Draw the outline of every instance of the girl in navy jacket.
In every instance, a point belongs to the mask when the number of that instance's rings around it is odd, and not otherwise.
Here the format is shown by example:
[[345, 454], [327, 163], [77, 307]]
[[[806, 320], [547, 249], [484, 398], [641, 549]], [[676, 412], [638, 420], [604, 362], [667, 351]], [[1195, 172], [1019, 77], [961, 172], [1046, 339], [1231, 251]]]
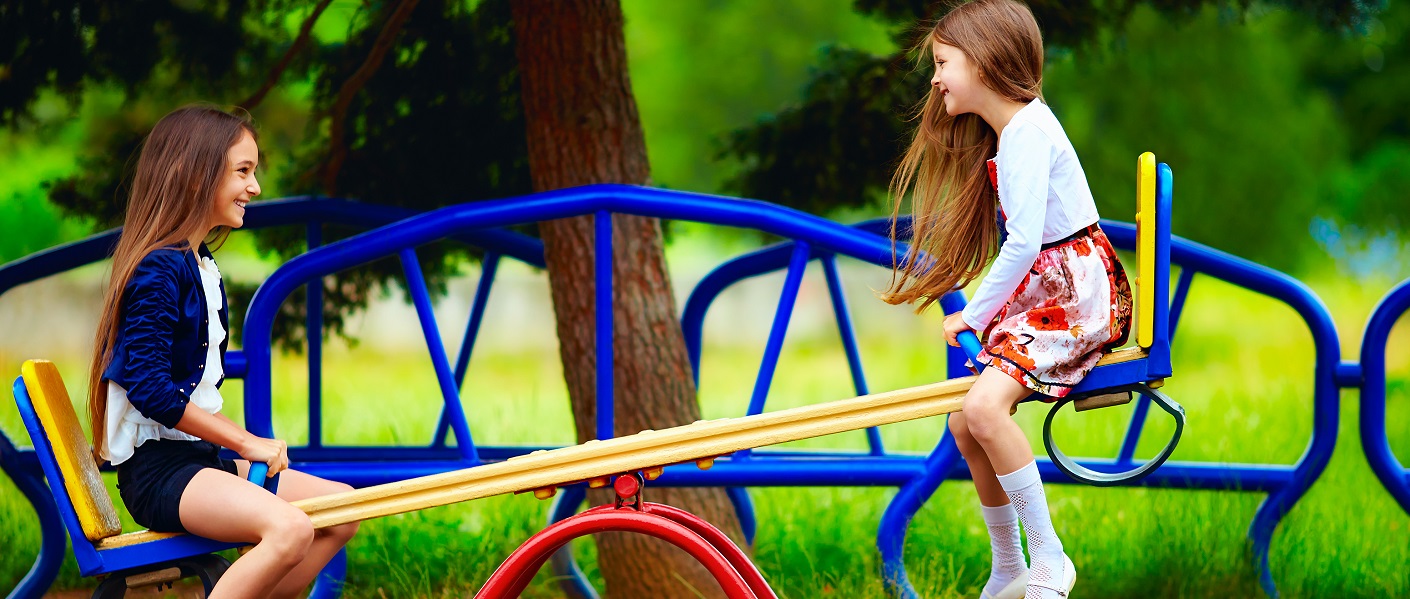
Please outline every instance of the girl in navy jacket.
[[[242, 226], [246, 204], [261, 192], [255, 173], [259, 159], [256, 134], [247, 120], [210, 107], [180, 108], [160, 120], [143, 143], [132, 185], [124, 226], [113, 257], [113, 270], [96, 339], [89, 388], [89, 410], [98, 458], [116, 465], [120, 495], [136, 522], [155, 531], [186, 532], [213, 539], [256, 545], [224, 573], [210, 597], [295, 597], [304, 591], [324, 566], [355, 534], [356, 523], [314, 530], [308, 516], [289, 502], [349, 490], [350, 486], [290, 470], [284, 441], [257, 437], [221, 414], [228, 313], [221, 275], [204, 241]], [[282, 471], [277, 497], [245, 480], [251, 462], [268, 464], [270, 477]], [[231, 448], [244, 459], [231, 461], [218, 456], [221, 447]]]

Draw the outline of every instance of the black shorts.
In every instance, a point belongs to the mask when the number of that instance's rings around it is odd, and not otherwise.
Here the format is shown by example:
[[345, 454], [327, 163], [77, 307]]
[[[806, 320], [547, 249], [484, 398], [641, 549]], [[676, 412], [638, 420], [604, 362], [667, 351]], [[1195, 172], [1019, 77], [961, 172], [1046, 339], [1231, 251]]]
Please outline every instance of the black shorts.
[[156, 532], [187, 532], [180, 522], [179, 506], [182, 494], [194, 476], [203, 468], [214, 468], [239, 476], [235, 461], [218, 457], [220, 446], [204, 441], [169, 440], [150, 440], [137, 447], [132, 457], [117, 466], [119, 494], [136, 523]]

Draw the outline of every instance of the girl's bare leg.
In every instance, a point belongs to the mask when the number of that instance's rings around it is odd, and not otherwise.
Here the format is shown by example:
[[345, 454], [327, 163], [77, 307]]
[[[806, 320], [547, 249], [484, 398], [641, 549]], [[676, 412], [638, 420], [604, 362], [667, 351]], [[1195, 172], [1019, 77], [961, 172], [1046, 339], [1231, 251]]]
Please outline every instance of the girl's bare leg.
[[1045, 493], [1027, 438], [1011, 417], [1009, 409], [1032, 392], [1007, 374], [995, 368], [990, 368], [981, 373], [965, 399], [964, 412], [970, 433], [983, 449], [1002, 489], [1008, 496], [1027, 534], [1030, 565], [1030, 576], [1025, 596], [1031, 599], [1048, 599], [1065, 596], [1075, 578], [1075, 573], [1052, 524]]
[[[296, 597], [310, 586], [322, 569], [352, 537], [358, 529], [359, 523], [350, 523], [316, 530], [313, 539], [303, 560], [283, 577], [275, 587], [270, 596], [275, 598]], [[293, 470], [287, 470], [279, 474], [278, 497], [288, 502], [352, 490], [350, 485], [317, 477]], [[248, 476], [248, 462], [236, 459], [237, 466], [242, 477]]]
[[230, 566], [209, 595], [214, 599], [269, 598], [284, 577], [305, 561], [315, 534], [308, 516], [284, 500], [245, 480], [222, 470], [207, 468], [197, 473], [181, 498], [179, 511], [182, 524], [193, 534], [221, 541], [255, 544], [254, 548]]

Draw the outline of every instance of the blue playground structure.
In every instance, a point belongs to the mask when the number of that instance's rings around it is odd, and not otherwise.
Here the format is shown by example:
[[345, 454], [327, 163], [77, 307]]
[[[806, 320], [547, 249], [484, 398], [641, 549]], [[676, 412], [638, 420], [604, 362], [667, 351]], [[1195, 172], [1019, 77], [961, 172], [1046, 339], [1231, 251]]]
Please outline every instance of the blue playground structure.
[[[308, 295], [307, 331], [323, 331], [321, 290], [322, 278], [384, 257], [399, 257], [442, 393], [443, 406], [434, 437], [419, 445], [362, 448], [324, 444], [321, 335], [309, 334], [308, 445], [289, 448], [293, 468], [361, 487], [495, 463], [547, 447], [478, 445], [472, 439], [460, 393], [500, 262], [506, 258], [543, 268], [543, 244], [508, 227], [583, 214], [596, 216], [596, 293], [600, 307], [611, 297], [611, 214], [628, 214], [743, 228], [775, 235], [786, 240], [720, 264], [693, 289], [680, 321], [698, 382], [704, 319], [713, 301], [731, 286], [752, 277], [782, 271], [786, 274], [746, 414], [762, 414], [805, 270], [815, 261], [822, 267], [856, 394], [870, 393], [837, 265], [838, 255], [889, 269], [893, 252], [884, 220], [847, 225], [763, 202], [621, 185], [596, 185], [449, 207], [423, 214], [342, 200], [303, 197], [250, 204], [245, 228], [305, 225], [309, 250], [278, 268], [260, 287], [247, 309], [242, 349], [227, 354], [227, 377], [244, 379], [245, 426], [257, 435], [272, 437], [271, 339], [275, 316], [288, 297], [302, 287]], [[1038, 458], [1045, 482], [1251, 491], [1267, 493], [1248, 530], [1265, 592], [1278, 596], [1268, 562], [1269, 546], [1278, 523], [1323, 473], [1336, 443], [1339, 389], [1360, 388], [1362, 443], [1373, 469], [1402, 506], [1410, 512], [1410, 474], [1391, 452], [1385, 432], [1386, 354], [1391, 327], [1410, 309], [1410, 279], [1398, 285], [1381, 303], [1368, 323], [1359, 362], [1345, 361], [1328, 309], [1304, 283], [1266, 267], [1169, 234], [1172, 174], [1163, 163], [1156, 174], [1158, 256], [1154, 337], [1145, 358], [1098, 368], [1076, 391], [1134, 391], [1140, 396], [1116, 457], [1069, 460], [1058, 453], [1047, 425], [1044, 433], [1052, 460]], [[1291, 465], [1165, 461], [1174, 445], [1143, 466], [1134, 457], [1152, 403], [1180, 419], [1178, 408], [1153, 388], [1130, 385], [1171, 376], [1170, 348], [1196, 275], [1213, 277], [1288, 305], [1302, 318], [1316, 345], [1311, 438], [1303, 455]], [[876, 540], [892, 596], [914, 597], [902, 557], [908, 523], [942, 481], [966, 478], [969, 473], [947, 429], [937, 426], [938, 442], [928, 454], [888, 452], [875, 429], [868, 429], [866, 452], [753, 450], [717, 460], [711, 470], [670, 466], [652, 485], [726, 487], [750, 543], [756, 528], [748, 486], [880, 486], [900, 489], [883, 516]], [[31, 573], [7, 596], [36, 599], [52, 584], [64, 555], [66, 531], [85, 575], [155, 564], [224, 548], [187, 536], [142, 562], [106, 563], [85, 538], [61, 489], [45, 441], [21, 450], [0, 432], [0, 466], [33, 504], [43, 531], [43, 542]], [[483, 267], [462, 342], [453, 357], [444, 345], [414, 248], [439, 239], [452, 239], [483, 251]], [[106, 259], [117, 237], [114, 230], [0, 266], [0, 296], [16, 286]], [[597, 310], [597, 439], [612, 437], [614, 416], [610, 309]], [[552, 560], [574, 597], [597, 597], [565, 549]], [[582, 484], [563, 488], [551, 511], [550, 521], [564, 520], [582, 508], [587, 488]], [[1137, 226], [1105, 220], [1101, 225], [1118, 249], [1136, 248]], [[329, 223], [362, 228], [367, 232], [324, 246], [321, 231]], [[340, 559], [327, 570], [314, 596], [336, 596], [342, 575]], [[948, 377], [967, 376], [964, 350], [947, 347]], [[962, 309], [965, 300], [958, 291], [941, 300], [946, 313]], [[33, 418], [19, 401], [27, 426]], [[1180, 269], [1173, 290], [1171, 266]], [[43, 432], [28, 426], [32, 440]]]

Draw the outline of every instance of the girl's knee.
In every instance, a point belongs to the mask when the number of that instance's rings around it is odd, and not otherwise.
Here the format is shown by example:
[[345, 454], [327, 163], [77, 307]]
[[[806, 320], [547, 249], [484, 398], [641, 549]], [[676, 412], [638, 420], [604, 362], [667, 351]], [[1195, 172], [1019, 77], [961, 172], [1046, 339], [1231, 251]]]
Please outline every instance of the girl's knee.
[[260, 545], [267, 545], [292, 562], [296, 563], [302, 560], [314, 538], [315, 532], [311, 521], [305, 512], [288, 505], [288, 509], [282, 509], [271, 515], [262, 532]]
[[979, 397], [971, 397], [966, 400], [964, 407], [969, 436], [982, 443], [991, 440], [1010, 417], [1009, 407], [991, 398]]
[[[360, 526], [360, 522], [352, 522], [326, 528], [318, 531], [323, 535], [336, 540], [341, 544], [346, 544], [356, 533]], [[327, 492], [323, 494], [332, 494], [341, 493], [354, 490], [352, 486], [336, 481], [326, 481]]]
[[954, 438], [957, 444], [963, 448], [974, 443], [974, 438], [969, 428], [967, 417], [962, 413], [955, 413], [950, 415], [948, 422], [948, 427]]

